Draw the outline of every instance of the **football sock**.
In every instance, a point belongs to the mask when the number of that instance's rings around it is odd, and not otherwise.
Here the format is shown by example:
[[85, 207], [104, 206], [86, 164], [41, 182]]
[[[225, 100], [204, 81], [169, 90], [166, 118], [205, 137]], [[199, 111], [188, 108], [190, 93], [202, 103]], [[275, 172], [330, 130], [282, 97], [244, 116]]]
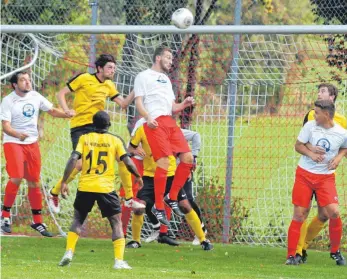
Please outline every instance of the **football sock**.
[[194, 200], [189, 199], [189, 202], [194, 210], [198, 216], [200, 220], [201, 223], [203, 223], [201, 215], [201, 211], [199, 207]]
[[329, 226], [330, 246], [330, 251], [331, 253], [335, 253], [339, 250], [340, 246], [340, 243], [342, 235], [342, 222], [340, 217], [336, 218], [331, 218], [329, 221]]
[[14, 184], [11, 180], [9, 180], [6, 186], [5, 190], [5, 194], [3, 204], [2, 213], [2, 217], [7, 218], [11, 217], [10, 216], [10, 211], [15, 201], [17, 193], [19, 189], [19, 185]]
[[144, 219], [144, 214], [138, 215], [133, 214], [132, 223], [132, 238], [133, 240], [138, 242], [139, 244], [141, 241], [140, 237], [141, 235], [141, 230], [143, 225]]
[[119, 169], [119, 174], [122, 184], [123, 189], [124, 189], [126, 201], [132, 198], [133, 196], [132, 183], [131, 174], [126, 167], [126, 165], [122, 161], [118, 163]]
[[200, 220], [197, 214], [194, 210], [191, 210], [189, 213], [185, 214], [185, 217], [187, 222], [191, 227], [195, 234], [198, 238], [200, 242], [201, 244], [201, 242], [206, 240], [205, 234], [202, 229]]
[[169, 193], [169, 197], [172, 201], [173, 200], [177, 201], [177, 197], [179, 192], [184, 185], [190, 174], [193, 164], [189, 164], [181, 162], [180, 162], [177, 167], [173, 182], [172, 181], [172, 186]]
[[[57, 183], [51, 190], [51, 194], [55, 195], [59, 195], [61, 190], [62, 177]], [[72, 172], [68, 178], [66, 182], [67, 184], [74, 180], [76, 176], [79, 172], [79, 170], [75, 168], [74, 168]]]
[[125, 239], [123, 238], [121, 238], [114, 241], [113, 240], [114, 254], [115, 259], [119, 260], [123, 260], [124, 258], [125, 243]]
[[304, 245], [307, 232], [307, 220], [305, 220], [302, 225], [300, 231], [300, 235], [298, 243], [296, 250], [296, 254], [297, 253], [301, 255], [302, 255], [302, 250]]
[[67, 235], [67, 237], [66, 250], [70, 250], [71, 248], [72, 252], [75, 252], [75, 248], [78, 240], [79, 239], [79, 235], [74, 232], [70, 231], [69, 231]]
[[308, 247], [313, 240], [319, 233], [324, 227], [324, 223], [323, 222], [319, 220], [318, 216], [315, 216], [310, 223], [307, 228], [307, 232], [305, 240], [303, 247], [304, 251], [308, 249]]
[[158, 210], [164, 210], [164, 202], [163, 200], [166, 186], [167, 178], [167, 170], [163, 169], [164, 168], [157, 167], [155, 172], [154, 179], [155, 202], [155, 208]]
[[28, 197], [32, 212], [33, 216], [33, 222], [36, 223], [43, 223], [42, 214], [41, 215], [42, 207], [42, 194], [40, 188], [38, 187], [32, 188], [34, 187], [28, 187]]
[[122, 206], [122, 213], [121, 217], [122, 223], [123, 233], [126, 238], [128, 224], [130, 219], [131, 215], [132, 208], [127, 207], [123, 205]]
[[295, 256], [295, 254], [298, 242], [300, 235], [300, 230], [303, 222], [295, 221], [297, 220], [292, 220], [288, 230], [288, 241], [287, 254], [287, 258], [290, 256]]

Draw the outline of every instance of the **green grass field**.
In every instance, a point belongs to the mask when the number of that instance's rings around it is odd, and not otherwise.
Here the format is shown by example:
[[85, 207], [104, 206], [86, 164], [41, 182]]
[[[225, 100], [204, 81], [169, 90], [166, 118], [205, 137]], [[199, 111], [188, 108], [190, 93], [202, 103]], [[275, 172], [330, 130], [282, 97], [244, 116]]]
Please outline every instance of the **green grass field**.
[[110, 240], [80, 239], [77, 247], [75, 256], [70, 267], [61, 267], [57, 266], [64, 252], [65, 238], [55, 238], [1, 237], [1, 278], [5, 279], [10, 278], [30, 279], [39, 278], [49, 279], [54, 278], [100, 278], [104, 279], [111, 278], [177, 278], [181, 279], [188, 278], [251, 278], [311, 278], [317, 279], [321, 278], [338, 279], [346, 278], [346, 267], [337, 266], [329, 257], [329, 252], [309, 251], [309, 259], [307, 264], [296, 266], [284, 266], [286, 251], [280, 248], [256, 247], [233, 245], [216, 245], [214, 251], [205, 252], [198, 246], [192, 246], [187, 242], [178, 247], [173, 247], [156, 244], [145, 244], [142, 248], [134, 250], [126, 249], [125, 258], [133, 268], [132, 270], [113, 270], [113, 248]]

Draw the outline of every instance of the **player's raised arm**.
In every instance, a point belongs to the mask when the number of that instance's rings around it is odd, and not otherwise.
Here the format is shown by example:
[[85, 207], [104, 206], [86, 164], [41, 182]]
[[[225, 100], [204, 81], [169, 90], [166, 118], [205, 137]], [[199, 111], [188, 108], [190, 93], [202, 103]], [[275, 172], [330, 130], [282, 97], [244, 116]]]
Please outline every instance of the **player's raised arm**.
[[69, 194], [69, 192], [68, 187], [66, 182], [67, 180], [70, 176], [73, 170], [75, 169], [77, 162], [81, 157], [82, 156], [78, 153], [74, 151], [73, 151], [66, 165], [64, 172], [63, 178], [61, 184], [61, 193], [63, 197], [64, 197]]
[[52, 110], [47, 111], [48, 114], [54, 117], [61, 118], [71, 118], [72, 116], [59, 109], [55, 108], [50, 109]]
[[120, 94], [111, 100], [115, 102], [123, 109], [127, 109], [127, 107], [131, 104], [134, 99], [135, 94], [134, 91], [130, 91], [132, 92], [125, 98], [123, 98]]
[[57, 97], [59, 104], [65, 113], [68, 117], [72, 117], [75, 115], [75, 111], [69, 108], [67, 104], [65, 95], [68, 94], [70, 94], [72, 92], [68, 86], [66, 86], [60, 90], [57, 94]]
[[120, 159], [125, 165], [128, 171], [133, 174], [136, 178], [136, 183], [139, 183], [139, 187], [142, 187], [143, 185], [143, 184], [141, 176], [138, 171], [135, 165], [131, 159], [130, 159], [128, 155], [124, 155], [126, 156], [122, 156]]
[[187, 107], [193, 106], [195, 103], [194, 98], [190, 96], [186, 98], [185, 98], [183, 102], [179, 103], [173, 102], [172, 111], [173, 113], [177, 113], [183, 110]]

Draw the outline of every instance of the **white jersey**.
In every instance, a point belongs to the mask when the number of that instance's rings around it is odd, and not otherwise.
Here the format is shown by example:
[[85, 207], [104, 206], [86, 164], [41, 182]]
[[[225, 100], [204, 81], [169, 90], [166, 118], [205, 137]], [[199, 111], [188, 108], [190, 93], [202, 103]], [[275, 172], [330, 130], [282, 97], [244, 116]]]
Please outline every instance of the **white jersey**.
[[20, 132], [30, 135], [24, 141], [20, 141], [20, 139], [10, 136], [4, 133], [3, 143], [9, 142], [13, 143], [24, 144], [30, 144], [36, 142], [38, 139], [38, 127], [37, 129], [38, 122], [39, 110], [45, 111], [49, 111], [53, 108], [53, 104], [44, 97], [39, 93], [35, 91], [31, 91], [27, 93], [22, 97], [18, 95], [13, 91], [7, 96], [3, 99], [1, 104], [0, 119], [11, 122], [11, 127], [18, 132]]
[[175, 100], [175, 96], [173, 91], [171, 82], [167, 75], [163, 73], [155, 71], [151, 69], [146, 70], [141, 72], [136, 76], [134, 86], [135, 98], [141, 96], [143, 97], [143, 101], [145, 109], [153, 119], [163, 115], [172, 115], [172, 105]]
[[323, 161], [319, 163], [314, 162], [310, 157], [302, 155], [299, 161], [299, 166], [304, 169], [312, 173], [321, 174], [330, 174], [335, 172], [335, 170], [328, 170], [328, 162], [332, 159], [337, 155], [340, 148], [347, 148], [347, 131], [339, 125], [335, 124], [332, 128], [326, 129], [320, 126], [317, 126], [316, 121], [308, 121], [302, 128], [297, 139], [301, 142], [305, 144], [309, 142], [314, 146], [319, 146], [324, 148], [326, 152], [324, 156], [325, 157]]

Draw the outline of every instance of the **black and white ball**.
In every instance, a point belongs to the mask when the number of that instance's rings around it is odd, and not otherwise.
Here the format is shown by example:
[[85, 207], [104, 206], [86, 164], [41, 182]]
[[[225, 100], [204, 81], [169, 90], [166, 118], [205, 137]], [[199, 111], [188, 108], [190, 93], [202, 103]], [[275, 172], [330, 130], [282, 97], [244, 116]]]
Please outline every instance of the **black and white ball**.
[[193, 24], [194, 20], [194, 17], [190, 10], [186, 8], [179, 8], [181, 9], [177, 9], [172, 15], [172, 19], [171, 17], [173, 23], [176, 27], [181, 29], [185, 29], [189, 27]]

